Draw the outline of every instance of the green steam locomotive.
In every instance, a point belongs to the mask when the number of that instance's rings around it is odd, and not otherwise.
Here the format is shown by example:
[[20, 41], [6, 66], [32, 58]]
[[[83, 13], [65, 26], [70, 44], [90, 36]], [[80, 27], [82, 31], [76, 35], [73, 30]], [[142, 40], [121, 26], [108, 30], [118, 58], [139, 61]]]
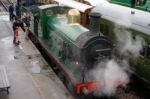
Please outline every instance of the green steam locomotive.
[[[102, 83], [100, 83], [93, 77], [89, 73], [90, 70], [94, 69], [96, 63], [105, 60], [110, 59], [112, 56], [114, 46], [111, 40], [100, 32], [99, 20], [100, 16], [98, 13], [91, 13], [90, 16], [90, 23], [89, 27], [90, 29], [83, 27], [80, 23], [81, 16], [79, 11], [66, 6], [54, 4], [51, 4], [47, 5], [39, 6], [37, 12], [36, 10], [37, 8], [36, 7], [32, 14], [29, 10], [22, 8], [22, 12], [30, 13], [32, 17], [35, 19], [31, 21], [31, 25], [30, 29], [32, 33], [30, 33], [31, 39], [40, 49], [45, 56], [49, 58], [49, 61], [51, 65], [57, 72], [60, 76], [62, 80], [71, 92], [79, 95], [84, 94], [91, 94], [96, 91], [99, 90], [104, 90], [100, 88], [104, 85], [98, 85]], [[128, 80], [124, 79], [126, 80], [119, 81], [121, 80], [115, 81], [114, 87], [116, 88], [122, 86], [126, 86], [128, 82]], [[80, 9], [87, 9], [91, 7], [87, 5]], [[103, 82], [105, 81], [101, 81], [99, 82]]]

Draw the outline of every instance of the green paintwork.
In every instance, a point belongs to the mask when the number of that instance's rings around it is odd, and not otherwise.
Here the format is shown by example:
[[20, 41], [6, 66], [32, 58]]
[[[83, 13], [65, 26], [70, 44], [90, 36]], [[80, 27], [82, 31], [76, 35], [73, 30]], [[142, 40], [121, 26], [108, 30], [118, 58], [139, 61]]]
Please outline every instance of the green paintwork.
[[74, 62], [71, 58], [73, 54], [72, 54], [73, 49], [76, 45], [76, 39], [83, 33], [87, 32], [89, 30], [80, 25], [72, 25], [68, 24], [67, 17], [67, 13], [70, 8], [66, 7], [64, 7], [66, 13], [61, 15], [57, 10], [58, 10], [58, 7], [56, 6], [53, 7], [45, 9], [40, 9], [39, 12], [40, 20], [39, 18], [38, 33], [39, 38], [43, 41], [53, 53], [57, 58], [58, 56], [59, 61], [64, 64], [64, 67], [69, 71], [70, 75], [74, 75], [73, 76], [76, 80], [80, 82], [82, 80], [78, 78], [80, 77], [75, 76], [79, 74], [77, 74], [71, 73], [75, 70], [72, 69], [78, 68], [72, 65], [72, 62]]
[[46, 24], [48, 20], [47, 16], [46, 15], [45, 11], [41, 10], [40, 11], [40, 20], [41, 18], [40, 22], [42, 31], [42, 36], [44, 39], [48, 39], [47, 26], [47, 24]]
[[50, 23], [53, 29], [57, 29], [58, 32], [62, 34], [60, 35], [64, 35], [63, 36], [68, 38], [70, 41], [75, 42], [78, 37], [83, 33], [87, 31], [89, 31], [80, 25], [69, 25], [68, 22], [67, 17], [63, 18], [65, 19], [61, 19], [55, 18], [53, 23], [51, 24], [49, 21], [49, 25]]
[[[145, 4], [144, 5], [140, 5], [136, 3], [135, 8], [138, 9], [146, 11], [150, 11], [150, 0], [147, 0]], [[130, 0], [112, 0], [109, 2], [113, 3], [125, 6], [131, 7], [131, 3]]]

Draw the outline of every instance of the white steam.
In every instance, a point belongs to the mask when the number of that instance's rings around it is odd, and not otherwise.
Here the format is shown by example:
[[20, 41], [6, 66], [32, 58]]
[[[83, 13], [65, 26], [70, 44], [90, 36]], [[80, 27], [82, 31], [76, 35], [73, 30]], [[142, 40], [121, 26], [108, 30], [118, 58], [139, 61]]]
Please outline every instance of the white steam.
[[144, 38], [142, 38], [138, 36], [133, 36], [129, 31], [128, 32], [126, 28], [120, 28], [120, 26], [116, 26], [115, 29], [115, 33], [117, 38], [117, 42], [119, 46], [118, 45], [119, 52], [120, 50], [121, 55], [127, 56], [130, 57], [128, 56], [138, 57], [140, 55], [140, 51], [142, 50], [145, 43], [143, 39]]
[[126, 65], [128, 67], [127, 61], [126, 63], [125, 61], [119, 64], [120, 63], [118, 63], [114, 60], [110, 60], [108, 61], [99, 63], [95, 69], [90, 72], [93, 76], [94, 76], [95, 80], [99, 82], [98, 84], [98, 86], [99, 84], [98, 89], [95, 94], [98, 95], [110, 95], [108, 96], [115, 94], [115, 92], [118, 86], [119, 88], [120, 84], [122, 86], [126, 85], [129, 81], [128, 74], [124, 71], [126, 71], [126, 67], [125, 69]]

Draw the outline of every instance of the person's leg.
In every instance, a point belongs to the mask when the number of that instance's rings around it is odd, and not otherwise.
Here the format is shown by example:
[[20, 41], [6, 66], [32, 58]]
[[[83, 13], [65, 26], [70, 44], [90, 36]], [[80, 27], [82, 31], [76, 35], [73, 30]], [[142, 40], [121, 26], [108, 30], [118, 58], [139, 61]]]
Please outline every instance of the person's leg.
[[26, 40], [30, 39], [28, 37], [29, 32], [29, 28], [27, 26], [25, 30], [26, 31], [25, 38]]
[[16, 20], [15, 19], [15, 15], [13, 13], [12, 15], [12, 21]]
[[12, 12], [11, 15], [11, 21], [13, 21], [14, 14]]
[[16, 45], [19, 45], [21, 43], [19, 39], [19, 36], [20, 35], [16, 36]]
[[13, 43], [16, 44], [16, 35], [14, 30], [14, 36]]

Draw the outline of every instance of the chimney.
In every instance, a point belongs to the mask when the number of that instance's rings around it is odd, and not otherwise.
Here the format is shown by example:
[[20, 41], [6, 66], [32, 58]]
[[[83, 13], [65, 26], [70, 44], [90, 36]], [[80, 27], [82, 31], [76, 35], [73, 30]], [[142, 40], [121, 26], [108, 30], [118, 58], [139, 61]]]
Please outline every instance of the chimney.
[[90, 17], [90, 21], [89, 28], [91, 33], [94, 34], [100, 33], [100, 14], [95, 12], [91, 13], [90, 12], [89, 19]]

